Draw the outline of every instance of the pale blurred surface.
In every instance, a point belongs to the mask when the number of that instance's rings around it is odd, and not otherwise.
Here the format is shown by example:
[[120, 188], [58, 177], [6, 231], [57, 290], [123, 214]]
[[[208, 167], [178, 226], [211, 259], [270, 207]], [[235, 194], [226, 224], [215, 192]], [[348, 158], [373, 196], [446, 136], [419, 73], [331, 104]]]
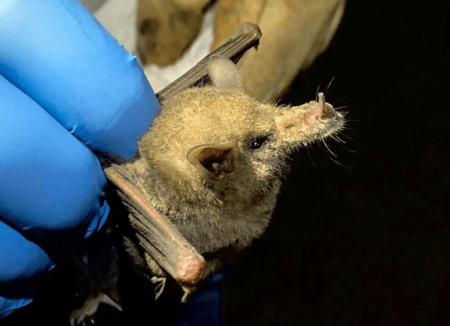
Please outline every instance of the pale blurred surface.
[[96, 17], [105, 28], [129, 51], [135, 53], [136, 51], [136, 39], [137, 35], [136, 26], [136, 16], [137, 0], [80, 0]]

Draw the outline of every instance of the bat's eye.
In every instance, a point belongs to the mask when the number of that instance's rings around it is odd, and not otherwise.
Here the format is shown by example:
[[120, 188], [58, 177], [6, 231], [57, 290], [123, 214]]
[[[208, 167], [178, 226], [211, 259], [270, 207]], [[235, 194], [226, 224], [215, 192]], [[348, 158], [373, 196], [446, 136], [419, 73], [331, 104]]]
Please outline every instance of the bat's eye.
[[251, 150], [257, 150], [264, 146], [271, 138], [271, 135], [258, 135], [258, 136], [250, 138], [250, 139], [248, 142], [248, 148]]

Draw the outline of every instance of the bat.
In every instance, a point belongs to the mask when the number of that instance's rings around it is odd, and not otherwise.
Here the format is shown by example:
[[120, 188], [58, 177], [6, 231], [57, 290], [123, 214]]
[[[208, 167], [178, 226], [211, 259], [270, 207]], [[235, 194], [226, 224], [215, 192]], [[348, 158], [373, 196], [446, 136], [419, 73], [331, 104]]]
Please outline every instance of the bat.
[[[156, 262], [160, 266], [181, 285], [194, 287], [200, 279], [205, 269], [205, 260], [185, 238], [179, 232], [166, 217], [153, 208], [149, 201], [136, 185], [138, 181], [123, 166], [123, 161], [117, 158], [109, 156], [99, 156], [104, 172], [108, 179], [116, 188], [125, 205], [130, 210], [130, 223], [136, 230], [140, 244], [144, 249]], [[237, 29], [231, 38], [178, 79], [159, 92], [156, 97], [161, 102], [188, 88], [202, 86], [211, 81], [207, 73], [207, 63], [212, 56], [222, 55], [237, 63], [247, 50], [257, 46], [262, 33], [257, 25], [250, 23], [246, 23]]]
[[[257, 44], [261, 34], [257, 26], [246, 23], [226, 43], [183, 76], [158, 94], [162, 108], [149, 130], [138, 142], [139, 154], [132, 159], [125, 161], [109, 156], [100, 157], [105, 174], [115, 187], [129, 213], [129, 223], [134, 231], [133, 240], [124, 233], [124, 244], [135, 265], [144, 265], [156, 279], [164, 279], [169, 274], [184, 290], [183, 302], [187, 300], [188, 294], [196, 289], [200, 281], [219, 268], [223, 262], [250, 245], [252, 241], [263, 233], [269, 223], [280, 187], [282, 178], [288, 166], [287, 159], [290, 153], [313, 142], [322, 141], [340, 131], [344, 125], [344, 115], [325, 102], [324, 93], [318, 93], [318, 99], [297, 107], [278, 107], [272, 104], [260, 103], [245, 93], [240, 74], [235, 64], [246, 50]], [[83, 319], [78, 314], [75, 320]]]

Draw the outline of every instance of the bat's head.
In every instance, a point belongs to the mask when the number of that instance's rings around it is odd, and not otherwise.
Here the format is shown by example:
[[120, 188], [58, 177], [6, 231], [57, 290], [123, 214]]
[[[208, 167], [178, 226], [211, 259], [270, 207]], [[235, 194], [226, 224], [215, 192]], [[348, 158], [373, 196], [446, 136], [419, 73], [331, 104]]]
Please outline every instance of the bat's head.
[[[160, 114], [155, 120], [150, 133], [145, 137], [141, 152], [145, 152], [145, 144], [150, 142], [154, 144], [153, 151], [157, 151], [152, 157], [152, 161], [159, 164], [170, 175], [182, 176], [188, 180], [195, 176], [219, 181], [231, 174], [239, 174], [244, 171], [247, 176], [250, 170], [258, 179], [262, 179], [278, 170], [287, 152], [317, 140], [328, 137], [343, 128], [343, 116], [325, 101], [323, 94], [319, 94], [319, 99], [297, 107], [279, 107], [258, 102], [244, 93], [240, 76], [236, 66], [233, 62], [223, 57], [213, 57], [210, 61], [208, 69], [213, 86], [188, 89], [163, 103], [163, 108]], [[238, 178], [246, 178], [243, 174]]]
[[[213, 57], [208, 67], [209, 75], [212, 81], [212, 86], [188, 89], [165, 101], [159, 115], [155, 120], [149, 133], [143, 137], [139, 145], [141, 155], [149, 161], [152, 168], [163, 176], [165, 184], [177, 193], [179, 204], [181, 198], [192, 206], [194, 212], [197, 207], [205, 207], [203, 211], [208, 224], [217, 229], [234, 228], [225, 236], [215, 234], [204, 225], [206, 242], [215, 248], [223, 247], [238, 242], [242, 245], [248, 245], [251, 240], [261, 234], [267, 225], [273, 209], [287, 155], [294, 149], [320, 139], [330, 136], [343, 127], [343, 116], [326, 103], [321, 93], [318, 102], [313, 101], [298, 107], [277, 107], [273, 105], [260, 103], [244, 93], [240, 76], [234, 63], [223, 57]], [[220, 211], [215, 218], [213, 211], [214, 207]], [[163, 209], [170, 217], [170, 210]], [[185, 211], [177, 210], [181, 215]]]

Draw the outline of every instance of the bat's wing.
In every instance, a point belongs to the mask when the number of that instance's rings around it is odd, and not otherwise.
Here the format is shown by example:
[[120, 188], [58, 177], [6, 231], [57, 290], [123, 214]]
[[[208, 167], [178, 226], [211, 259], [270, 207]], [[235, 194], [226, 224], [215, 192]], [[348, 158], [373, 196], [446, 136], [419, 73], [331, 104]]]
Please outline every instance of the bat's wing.
[[[205, 269], [205, 260], [171, 223], [167, 218], [155, 210], [138, 186], [139, 182], [122, 164], [124, 162], [114, 158], [104, 156], [100, 158], [105, 173], [109, 181], [114, 184], [123, 202], [130, 213], [130, 222], [136, 231], [136, 235], [142, 248], [172, 277], [180, 284], [187, 288], [194, 287], [200, 279]], [[210, 82], [207, 73], [207, 63], [210, 56], [219, 55], [227, 57], [237, 63], [247, 50], [259, 44], [259, 40], [262, 34], [257, 25], [250, 23], [246, 23], [236, 30], [231, 38], [182, 76], [157, 94], [158, 99], [161, 102], [187, 88], [201, 86]]]
[[237, 29], [231, 37], [218, 48], [203, 59], [196, 65], [183, 75], [162, 90], [157, 94], [158, 100], [162, 103], [167, 98], [171, 97], [189, 87], [197, 87], [202, 86], [210, 82], [207, 72], [207, 64], [210, 57], [218, 55], [224, 56], [237, 63], [245, 53], [248, 50], [253, 47], [257, 47], [262, 34], [258, 26], [252, 23], [246, 23]]

